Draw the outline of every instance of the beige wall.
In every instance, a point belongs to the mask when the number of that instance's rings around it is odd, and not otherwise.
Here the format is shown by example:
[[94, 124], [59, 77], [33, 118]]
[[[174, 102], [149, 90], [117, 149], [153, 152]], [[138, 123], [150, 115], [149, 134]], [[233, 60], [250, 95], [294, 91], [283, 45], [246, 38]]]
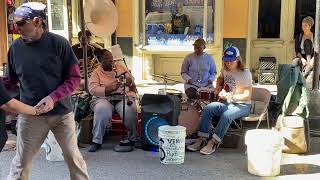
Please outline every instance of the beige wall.
[[249, 0], [225, 0], [224, 3], [224, 28], [223, 37], [226, 38], [246, 38], [247, 36], [248, 22], [248, 4]]
[[118, 12], [119, 17], [118, 26], [116, 31], [117, 35], [117, 37], [132, 37], [132, 22], [133, 18], [132, 17], [133, 3], [132, 1], [134, 0], [116, 0], [116, 5]]
[[2, 63], [5, 62], [6, 62], [7, 50], [8, 43], [7, 38], [7, 30], [6, 9], [6, 1], [2, 0], [0, 2], [0, 36], [0, 66], [2, 66]]

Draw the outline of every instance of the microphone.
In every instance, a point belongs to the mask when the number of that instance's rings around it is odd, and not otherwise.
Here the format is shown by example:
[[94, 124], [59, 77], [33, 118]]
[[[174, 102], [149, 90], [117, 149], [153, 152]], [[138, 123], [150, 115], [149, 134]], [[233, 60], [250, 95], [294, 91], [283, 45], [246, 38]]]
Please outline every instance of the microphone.
[[[131, 106], [133, 103], [130, 99], [129, 97], [127, 97], [127, 104], [128, 106]], [[118, 75], [116, 74], [116, 76], [114, 77], [118, 78], [124, 75], [127, 73], [127, 71], [124, 71], [124, 72]], [[124, 82], [123, 82], [124, 83]], [[125, 90], [124, 91], [125, 91]], [[125, 93], [125, 92], [124, 92]]]
[[115, 59], [112, 61], [116, 62], [119, 61], [123, 61], [123, 59]]
[[127, 97], [127, 105], [130, 106], [134, 103], [130, 100], [131, 99]]

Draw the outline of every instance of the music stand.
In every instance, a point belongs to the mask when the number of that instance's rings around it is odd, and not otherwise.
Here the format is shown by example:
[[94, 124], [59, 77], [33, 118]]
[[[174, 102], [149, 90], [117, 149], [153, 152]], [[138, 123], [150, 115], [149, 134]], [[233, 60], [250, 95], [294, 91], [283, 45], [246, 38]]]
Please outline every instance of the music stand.
[[[126, 68], [129, 70], [129, 69], [126, 62], [119, 44], [118, 44], [111, 47], [110, 50], [113, 56], [114, 61], [123, 61]], [[129, 105], [129, 99], [126, 93], [125, 88], [126, 81], [125, 78], [125, 74], [122, 75], [123, 81], [123, 114], [122, 123], [125, 124], [125, 111], [126, 99], [128, 99], [127, 101], [127, 105]], [[131, 146], [124, 146], [119, 144], [114, 147], [114, 151], [119, 152], [129, 152], [133, 150], [132, 144]], [[140, 104], [140, 100], [138, 92], [136, 87], [134, 84], [135, 89], [134, 89], [138, 99], [139, 104]], [[122, 140], [124, 140], [124, 133], [126, 132], [122, 132]], [[132, 83], [134, 83], [133, 81]]]
[[[130, 71], [125, 59], [122, 52], [121, 48], [119, 44], [117, 44], [113, 46], [109, 49], [111, 51], [114, 61], [122, 61], [127, 69]], [[136, 86], [133, 80], [134, 87], [134, 91], [135, 91], [139, 106], [141, 104], [140, 97]]]
[[[126, 83], [125, 74], [123, 74], [121, 78], [122, 78], [123, 94], [123, 99], [122, 97], [123, 105], [123, 110], [122, 115], [123, 113], [122, 122], [124, 125], [125, 123], [125, 108], [127, 95], [126, 94], [126, 89], [125, 91], [126, 85], [125, 87]], [[121, 142], [115, 146], [114, 147], [114, 151], [119, 152], [129, 152], [133, 150], [133, 149], [132, 145], [126, 146], [128, 145], [121, 145]], [[125, 135], [123, 134], [125, 133], [123, 129], [121, 130], [122, 132], [121, 131], [122, 134], [122, 138], [120, 139], [124, 140]]]

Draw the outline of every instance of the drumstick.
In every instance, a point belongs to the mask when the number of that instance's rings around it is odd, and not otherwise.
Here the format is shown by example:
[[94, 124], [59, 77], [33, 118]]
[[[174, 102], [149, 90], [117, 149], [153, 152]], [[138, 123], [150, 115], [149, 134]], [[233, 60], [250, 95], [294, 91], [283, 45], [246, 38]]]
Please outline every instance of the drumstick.
[[192, 83], [189, 84], [192, 85], [198, 88], [200, 88], [200, 86], [198, 86]]

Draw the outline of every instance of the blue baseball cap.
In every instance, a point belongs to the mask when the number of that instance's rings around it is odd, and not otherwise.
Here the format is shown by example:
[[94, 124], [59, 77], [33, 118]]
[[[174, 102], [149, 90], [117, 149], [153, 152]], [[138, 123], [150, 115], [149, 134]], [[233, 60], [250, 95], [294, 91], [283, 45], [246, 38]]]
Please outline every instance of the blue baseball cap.
[[33, 19], [35, 17], [46, 18], [45, 10], [47, 6], [41, 3], [35, 2], [28, 2], [23, 4], [17, 8], [14, 14], [15, 17], [18, 17], [22, 19], [23, 20]]
[[229, 47], [225, 50], [223, 54], [223, 58], [222, 58], [224, 62], [231, 62], [236, 60], [238, 56], [239, 58], [240, 54], [240, 53], [238, 48], [234, 46], [231, 46]]

